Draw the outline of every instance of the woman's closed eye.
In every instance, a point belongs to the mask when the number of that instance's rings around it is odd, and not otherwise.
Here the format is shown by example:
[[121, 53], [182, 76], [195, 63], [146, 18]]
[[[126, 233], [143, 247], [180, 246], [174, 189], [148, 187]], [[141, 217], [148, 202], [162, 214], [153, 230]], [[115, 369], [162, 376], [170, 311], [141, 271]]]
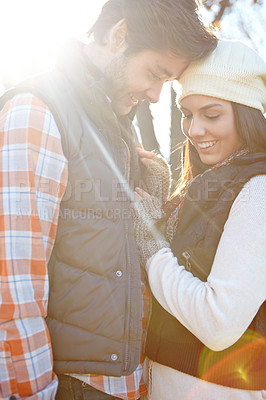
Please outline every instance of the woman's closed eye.
[[220, 115], [221, 114], [218, 114], [214, 115], [206, 115], [204, 116], [208, 119], [212, 119], [210, 120], [214, 119], [217, 119]]

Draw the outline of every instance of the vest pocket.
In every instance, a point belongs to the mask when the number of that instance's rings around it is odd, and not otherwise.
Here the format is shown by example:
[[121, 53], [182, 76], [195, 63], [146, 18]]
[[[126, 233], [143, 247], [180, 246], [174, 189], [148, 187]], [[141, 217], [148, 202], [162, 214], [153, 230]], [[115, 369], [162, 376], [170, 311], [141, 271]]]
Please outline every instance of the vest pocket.
[[185, 265], [186, 270], [190, 272], [196, 277], [197, 277], [203, 281], [206, 281], [208, 276], [210, 272], [210, 267], [209, 263], [205, 260], [206, 264], [204, 262], [200, 262], [198, 258], [199, 257], [196, 257], [193, 251], [189, 249], [190, 250], [183, 251], [181, 255], [182, 256], [182, 260]]

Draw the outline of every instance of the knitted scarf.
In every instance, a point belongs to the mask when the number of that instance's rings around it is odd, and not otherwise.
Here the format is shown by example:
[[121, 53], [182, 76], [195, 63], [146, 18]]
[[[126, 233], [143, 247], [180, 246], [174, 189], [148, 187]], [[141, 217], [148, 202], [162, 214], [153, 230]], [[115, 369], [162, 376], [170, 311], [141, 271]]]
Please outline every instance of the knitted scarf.
[[[187, 191], [193, 180], [194, 179], [190, 179], [187, 183], [184, 189], [182, 189], [180, 193], [172, 199], [164, 203], [162, 207], [164, 212], [169, 216], [167, 223], [166, 230], [166, 237], [169, 242], [172, 243], [174, 236], [176, 232], [179, 218], [180, 211], [182, 207]], [[208, 171], [225, 166], [229, 165], [232, 161], [232, 160], [236, 158], [247, 154], [249, 150], [245, 149], [241, 149], [231, 155], [224, 160], [212, 166]]]

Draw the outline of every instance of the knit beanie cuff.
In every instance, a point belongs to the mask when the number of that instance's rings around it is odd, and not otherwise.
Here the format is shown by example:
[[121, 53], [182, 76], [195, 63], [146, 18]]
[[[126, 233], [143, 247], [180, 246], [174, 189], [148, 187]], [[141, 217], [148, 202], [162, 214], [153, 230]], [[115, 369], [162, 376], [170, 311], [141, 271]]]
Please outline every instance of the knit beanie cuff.
[[177, 102], [180, 103], [182, 99], [190, 95], [199, 94], [214, 97], [248, 106], [260, 110], [262, 113], [266, 111], [266, 89], [265, 85], [266, 79], [266, 65], [258, 54], [247, 46], [240, 42], [220, 40], [216, 49], [208, 58], [191, 63], [182, 75], [179, 81], [180, 84], [175, 87], [177, 94]]

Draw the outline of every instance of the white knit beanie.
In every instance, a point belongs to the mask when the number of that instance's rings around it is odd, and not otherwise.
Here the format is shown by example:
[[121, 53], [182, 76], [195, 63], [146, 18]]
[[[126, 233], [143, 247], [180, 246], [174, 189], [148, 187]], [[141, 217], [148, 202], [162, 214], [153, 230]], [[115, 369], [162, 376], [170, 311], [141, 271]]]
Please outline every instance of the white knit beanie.
[[193, 94], [200, 94], [218, 98], [242, 104], [259, 110], [263, 113], [266, 112], [266, 64], [260, 56], [253, 50], [241, 42], [235, 41], [219, 40], [217, 47], [212, 54], [204, 59], [197, 61], [191, 63], [181, 76], [179, 80], [180, 85], [176, 85], [177, 99], [178, 104], [184, 98]]

